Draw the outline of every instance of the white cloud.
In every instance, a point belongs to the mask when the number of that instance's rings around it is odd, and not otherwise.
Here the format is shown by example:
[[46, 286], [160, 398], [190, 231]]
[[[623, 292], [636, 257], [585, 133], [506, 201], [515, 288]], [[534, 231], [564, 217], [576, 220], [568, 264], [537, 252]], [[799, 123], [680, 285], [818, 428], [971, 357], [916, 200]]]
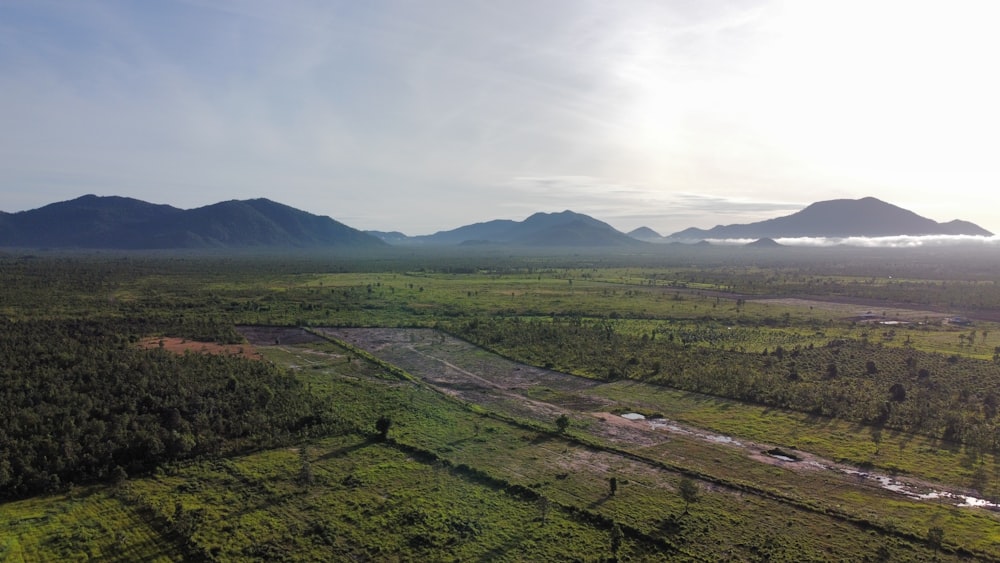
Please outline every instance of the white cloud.
[[516, 219], [537, 211], [574, 209], [627, 229], [645, 225], [667, 233], [695, 226], [750, 222], [795, 211], [816, 200], [873, 195], [938, 220], [968, 219], [989, 227], [1000, 223], [1000, 172], [993, 163], [998, 145], [1000, 78], [988, 71], [1000, 41], [990, 28], [997, 11], [991, 3], [961, 1], [945, 10], [931, 3], [788, 3], [765, 0], [740, 3], [567, 0], [544, 2], [366, 2], [189, 0], [142, 5], [101, 0], [79, 3], [12, 0], [0, 4], [0, 203], [8, 212], [90, 192], [123, 195], [188, 207], [225, 199], [264, 196], [367, 228], [428, 232], [506, 215]]

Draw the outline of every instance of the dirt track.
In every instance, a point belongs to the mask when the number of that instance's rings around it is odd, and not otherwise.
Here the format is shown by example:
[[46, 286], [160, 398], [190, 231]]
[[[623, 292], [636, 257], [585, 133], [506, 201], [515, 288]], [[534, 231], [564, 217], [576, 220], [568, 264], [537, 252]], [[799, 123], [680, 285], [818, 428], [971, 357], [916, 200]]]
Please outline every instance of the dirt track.
[[[886, 489], [915, 499], [928, 492], [944, 490], [942, 486], [917, 479], [901, 479], [868, 472], [797, 450], [793, 453], [798, 459], [793, 461], [765, 453], [777, 446], [722, 435], [662, 418], [633, 421], [612, 413], [621, 406], [590, 391], [605, 383], [517, 363], [486, 351], [469, 343], [431, 329], [378, 329], [324, 328], [319, 331], [363, 349], [423, 380], [443, 393], [504, 413], [549, 424], [562, 413], [588, 421], [587, 432], [616, 444], [624, 450], [638, 451], [659, 446], [672, 440], [682, 440], [698, 449], [699, 442], [707, 457], [711, 457], [710, 450], [721, 447], [736, 451], [757, 462], [801, 473], [822, 473], [836, 479], [850, 477], [871, 488]], [[958, 499], [969, 491], [954, 491], [946, 494]]]

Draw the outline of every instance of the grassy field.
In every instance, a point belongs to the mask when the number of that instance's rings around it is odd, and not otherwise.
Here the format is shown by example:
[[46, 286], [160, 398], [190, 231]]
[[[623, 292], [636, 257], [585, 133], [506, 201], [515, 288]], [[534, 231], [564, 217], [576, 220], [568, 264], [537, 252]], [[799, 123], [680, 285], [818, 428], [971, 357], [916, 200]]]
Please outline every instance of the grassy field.
[[[434, 438], [423, 431], [431, 424], [416, 422], [421, 434], [411, 436], [410, 422], [399, 430], [400, 440], [418, 440], [449, 457], [455, 464], [488, 460], [527, 486], [550, 487], [565, 495], [600, 505], [609, 478], [620, 473], [647, 476], [642, 488], [656, 491], [658, 483], [667, 483], [664, 491], [653, 495], [653, 507], [643, 508], [644, 500], [630, 498], [629, 512], [639, 510], [644, 515], [679, 512], [669, 481], [684, 473], [698, 475], [709, 485], [738, 492], [743, 499], [749, 490], [759, 498], [761, 513], [745, 514], [746, 521], [758, 521], [775, 513], [801, 512], [837, 515], [835, 522], [862, 522], [864, 527], [920, 538], [925, 530], [947, 522], [950, 536], [960, 545], [994, 556], [998, 521], [991, 513], [975, 509], [956, 509], [937, 503], [911, 501], [850, 476], [759, 462], [759, 449], [748, 452], [680, 434], [641, 436], [637, 439], [621, 439], [621, 433], [607, 431], [607, 422], [572, 409], [571, 443], [529, 429], [521, 431], [520, 441], [507, 430], [482, 438], [482, 429], [477, 435], [476, 422], [451, 421], [448, 435]], [[798, 419], [795, 415], [719, 401], [627, 383], [556, 389], [558, 382], [542, 381], [524, 388], [525, 397], [551, 399], [562, 405], [587, 404], [578, 394], [608, 397], [621, 402], [603, 407], [618, 412], [634, 410], [687, 420], [686, 414], [711, 429], [713, 409], [716, 421], [729, 420], [729, 426], [719, 425], [718, 430], [742, 440], [781, 438], [777, 427], [787, 427], [790, 421], [798, 421], [798, 431], [871, 451], [870, 429], [840, 425], [833, 428]], [[433, 382], [441, 380], [440, 370], [425, 362], [428, 353], [445, 359], [455, 372], [465, 368], [508, 385], [520, 385], [505, 375], [512, 368], [503, 360], [449, 340], [439, 340], [425, 332], [398, 339], [419, 354], [385, 348], [385, 335], [374, 338], [380, 353], [415, 373], [424, 373]], [[451, 380], [441, 389], [461, 389], [459, 399], [464, 402], [476, 395], [478, 405], [542, 426], [552, 418], [549, 410], [528, 411], [504, 394], [488, 395], [471, 380], [461, 383]], [[933, 476], [921, 467], [919, 454], [910, 457], [915, 475]], [[720, 513], [737, 514], [743, 504], [722, 502]], [[830, 523], [822, 518], [804, 535], [811, 538]], [[947, 470], [951, 460], [943, 455], [932, 467]], [[787, 525], [801, 531], [804, 520], [800, 514]], [[756, 419], [767, 419], [774, 419], [753, 429]], [[730, 530], [725, 537], [739, 537], [740, 531]], [[618, 451], [637, 455], [641, 459], [619, 455]], [[567, 468], [585, 468], [578, 476]], [[822, 454], [822, 448], [802, 448]], [[887, 438], [882, 448], [895, 443]], [[779, 506], [767, 506], [776, 499]], [[740, 426], [745, 417], [749, 426]], [[469, 418], [459, 413], [451, 416]]]
[[[899, 369], [909, 351], [934, 354], [933, 362], [922, 356], [907, 387], [910, 402], [940, 391], [954, 405], [974, 405], [960, 416], [964, 428], [993, 429], [988, 399], [968, 386], [947, 395], [967, 365], [992, 379], [1000, 329], [987, 314], [1000, 307], [995, 298], [997, 273], [986, 264], [960, 275], [934, 262], [887, 264], [873, 253], [856, 264], [810, 262], [800, 266], [707, 253], [670, 260], [642, 257], [458, 256], [429, 265], [419, 256], [397, 262], [344, 263], [324, 258], [238, 259], [104, 257], [0, 260], [0, 313], [9, 324], [32, 319], [104, 319], [146, 329], [125, 342], [182, 342], [178, 353], [196, 354], [211, 347], [194, 343], [198, 334], [230, 345], [247, 333], [263, 357], [302, 382], [310, 396], [331, 407], [324, 425], [304, 426], [281, 448], [180, 460], [114, 485], [52, 486], [60, 492], [0, 504], [0, 561], [95, 560], [149, 561], [206, 560], [537, 561], [541, 560], [842, 561], [1000, 560], [1000, 519], [992, 511], [906, 497], [847, 471], [851, 468], [897, 476], [927, 490], [942, 488], [992, 498], [1000, 495], [1000, 467], [995, 448], [944, 440], [891, 428], [688, 392], [581, 366], [579, 379], [511, 361], [448, 334], [480, 319], [509, 319], [539, 325], [607, 330], [623, 343], [653, 342], [686, 357], [747, 354], [762, 364], [777, 351], [826, 350], [832, 341], [850, 342], [838, 359], [840, 370], [873, 385], [877, 374]], [[336, 327], [418, 328], [342, 342]], [[498, 347], [506, 354], [546, 366], [545, 347]], [[968, 325], [941, 321], [974, 312], [977, 305], [985, 314]], [[630, 422], [618, 416], [629, 411], [658, 416], [654, 422]], [[775, 448], [802, 458], [787, 463], [764, 453]], [[376, 428], [380, 417], [390, 422], [384, 439]], [[699, 494], [686, 500], [681, 493], [691, 482]], [[819, 376], [803, 368], [802, 379], [819, 384]], [[564, 414], [569, 425], [562, 431], [555, 422]], [[0, 456], [0, 472], [14, 468]], [[863, 373], [872, 358], [879, 369]]]
[[114, 489], [94, 487], [76, 489], [65, 495], [39, 497], [0, 505], [0, 560], [12, 562], [59, 561], [84, 561], [93, 560], [129, 562], [134, 561], [167, 562], [184, 560], [186, 552], [180, 548], [175, 536], [162, 533], [151, 525], [149, 515], [121, 501]]
[[[997, 522], [987, 514], [904, 500], [879, 490], [835, 480], [818, 482], [805, 475], [753, 461], [731, 449], [681, 437], [626, 447], [602, 434], [599, 420], [585, 425], [577, 412], [566, 436], [545, 429], [547, 421], [507, 421], [498, 402], [475, 408], [421, 385], [400, 381], [382, 368], [328, 342], [261, 348], [270, 359], [288, 365], [315, 390], [335, 403], [349, 421], [371, 432], [310, 440], [297, 446], [224, 459], [176, 464], [147, 478], [133, 479], [115, 489], [97, 489], [69, 497], [41, 497], [4, 506], [2, 525], [18, 538], [6, 546], [7, 559], [87, 558], [133, 560], [191, 556], [222, 560], [324, 559], [425, 560], [590, 560], [611, 555], [613, 525], [623, 530], [618, 552], [620, 560], [856, 560], [886, 556], [902, 560], [934, 560], [960, 544], [983, 557], [995, 550]], [[700, 499], [686, 508], [676, 489], [688, 474], [699, 475]], [[945, 552], [938, 554], [922, 540], [927, 529], [937, 526], [945, 530]], [[373, 440], [375, 418], [384, 414], [393, 420], [388, 442]], [[31, 519], [47, 514], [48, 531]], [[610, 494], [609, 478], [619, 482], [615, 495]]]

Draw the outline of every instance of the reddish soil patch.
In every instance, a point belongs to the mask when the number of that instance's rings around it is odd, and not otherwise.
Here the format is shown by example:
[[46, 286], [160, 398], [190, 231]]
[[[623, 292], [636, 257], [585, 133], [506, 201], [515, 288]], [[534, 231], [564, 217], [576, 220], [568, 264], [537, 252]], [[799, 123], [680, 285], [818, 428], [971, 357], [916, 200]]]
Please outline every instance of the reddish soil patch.
[[162, 348], [168, 351], [178, 354], [183, 354], [187, 352], [208, 354], [240, 356], [250, 359], [261, 360], [261, 355], [251, 344], [224, 345], [208, 342], [195, 341], [172, 337], [146, 337], [139, 342], [139, 346], [144, 349]]

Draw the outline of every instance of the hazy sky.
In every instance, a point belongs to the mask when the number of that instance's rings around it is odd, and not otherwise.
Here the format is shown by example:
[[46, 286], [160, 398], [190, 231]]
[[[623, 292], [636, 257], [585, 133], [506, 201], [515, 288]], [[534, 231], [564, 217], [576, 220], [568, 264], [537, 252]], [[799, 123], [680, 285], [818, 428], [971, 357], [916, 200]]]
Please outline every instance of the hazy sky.
[[413, 1], [184, 0], [0, 0], [0, 211], [18, 211], [87, 194], [122, 195], [189, 209], [223, 200], [265, 197], [363, 228], [423, 234], [495, 218], [521, 219], [534, 212], [573, 209], [628, 231], [644, 224], [666, 234], [691, 226], [708, 227], [785, 215], [817, 200], [874, 196], [940, 221], [963, 218], [1000, 232], [1000, 45], [998, 1], [932, 1], [489, 0]]

